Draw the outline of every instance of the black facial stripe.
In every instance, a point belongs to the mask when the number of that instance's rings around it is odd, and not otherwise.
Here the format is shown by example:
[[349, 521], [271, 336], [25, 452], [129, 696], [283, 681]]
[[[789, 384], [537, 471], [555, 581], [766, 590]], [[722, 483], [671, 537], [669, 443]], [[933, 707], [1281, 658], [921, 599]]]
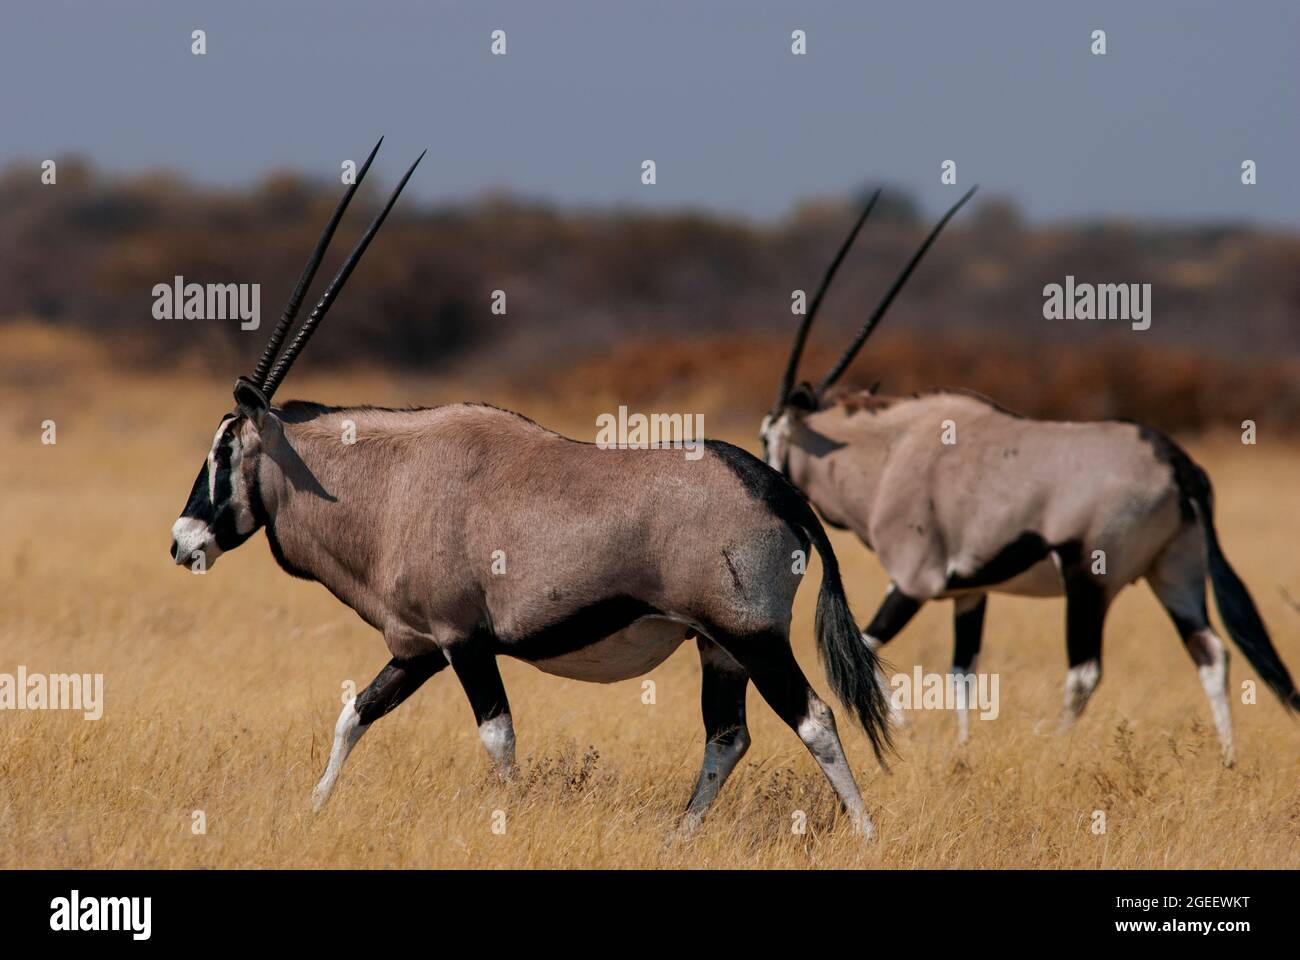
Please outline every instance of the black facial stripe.
[[209, 526], [217, 545], [224, 550], [232, 549], [245, 541], [263, 523], [254, 516], [253, 530], [241, 533], [236, 526], [236, 511], [232, 503], [233, 489], [233, 456], [236, 440], [234, 429], [238, 422], [238, 418], [230, 419], [202, 466], [181, 516], [200, 520]]
[[233, 493], [231, 470], [232, 451], [233, 439], [225, 433], [217, 446], [214, 455], [216, 466], [215, 480], [213, 492], [215, 505], [219, 508], [227, 504]]
[[252, 532], [242, 533], [236, 527], [237, 512], [233, 503], [233, 478], [232, 465], [234, 446], [236, 442], [235, 431], [238, 419], [229, 422], [214, 446], [213, 459], [217, 465], [214, 477], [215, 511], [212, 528], [217, 545], [224, 550], [230, 550], [244, 542]]
[[209, 468], [206, 459], [193, 486], [186, 504], [180, 516], [198, 519], [208, 522], [212, 520], [214, 511], [209, 492]]
[[[194, 518], [210, 523], [214, 520], [218, 505], [229, 497], [230, 481], [229, 474], [230, 448], [228, 444], [229, 426], [223, 432], [214, 455], [210, 452], [210, 458], [206, 457], [197, 477], [181, 516]], [[211, 460], [215, 460], [217, 464], [217, 495], [215, 505], [212, 496], [212, 485], [210, 481]], [[223, 457], [225, 462], [225, 494], [222, 493], [222, 463]]]

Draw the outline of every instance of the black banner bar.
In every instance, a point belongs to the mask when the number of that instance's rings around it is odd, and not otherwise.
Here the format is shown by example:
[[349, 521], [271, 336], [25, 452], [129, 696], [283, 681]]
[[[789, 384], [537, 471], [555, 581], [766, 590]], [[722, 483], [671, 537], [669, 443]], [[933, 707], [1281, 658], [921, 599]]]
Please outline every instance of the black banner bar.
[[288, 946], [347, 948], [358, 935], [372, 938], [402, 928], [402, 937], [454, 933], [488, 934], [495, 950], [517, 937], [521, 946], [536, 948], [540, 939], [594, 946], [593, 935], [607, 935], [619, 944], [643, 937], [654, 943], [677, 931], [698, 939], [705, 924], [731, 943], [770, 935], [774, 923], [814, 948], [823, 936], [868, 946], [950, 948], [975, 936], [987, 943], [1089, 943], [1104, 940], [1185, 945], [1193, 939], [1228, 947], [1254, 937], [1290, 937], [1294, 931], [1295, 872], [1030, 872], [1026, 871], [686, 872], [46, 871], [0, 872], [0, 908], [6, 944], [75, 940], [85, 947], [103, 943], [213, 946], [282, 943]]

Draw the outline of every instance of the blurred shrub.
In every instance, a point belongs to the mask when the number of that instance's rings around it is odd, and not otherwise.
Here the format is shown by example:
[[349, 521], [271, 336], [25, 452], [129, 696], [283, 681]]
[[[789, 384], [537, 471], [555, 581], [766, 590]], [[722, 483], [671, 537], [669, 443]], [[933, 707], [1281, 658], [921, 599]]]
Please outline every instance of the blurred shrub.
[[[856, 213], [855, 202], [810, 199], [777, 224], [761, 224], [697, 213], [567, 210], [491, 194], [461, 205], [430, 208], [406, 200], [397, 209], [311, 347], [314, 365], [376, 364], [411, 371], [479, 370], [508, 379], [617, 388], [634, 397], [680, 385], [730, 390], [759, 410], [768, 403], [793, 325], [791, 290], [812, 291]], [[895, 393], [944, 384], [977, 388], [1024, 412], [1050, 416], [1138, 416], [1174, 429], [1269, 415], [1296, 424], [1295, 360], [1300, 356], [1300, 236], [1230, 225], [1160, 226], [1107, 222], [1029, 227], [1006, 198], [984, 197], [953, 223], [928, 255], [855, 370], [863, 380], [883, 379]], [[61, 158], [57, 186], [42, 186], [34, 162], [0, 173], [0, 318], [27, 316], [93, 331], [115, 346], [124, 364], [195, 363], [223, 376], [256, 356], [338, 196], [340, 187], [278, 170], [246, 190], [200, 188], [166, 172], [108, 178], [78, 157]], [[889, 190], [879, 215], [867, 225], [825, 303], [810, 355], [828, 366], [929, 228], [912, 197]], [[1071, 274], [1082, 282], [1152, 283], [1152, 329], [1134, 333], [1125, 321], [1049, 321], [1042, 319], [1043, 287]], [[178, 275], [190, 282], [261, 283], [263, 330], [243, 333], [236, 321], [154, 320], [151, 288]], [[314, 296], [354, 242], [389, 185], [370, 183], [361, 191], [323, 266]], [[506, 316], [489, 312], [494, 289], [507, 293]]]

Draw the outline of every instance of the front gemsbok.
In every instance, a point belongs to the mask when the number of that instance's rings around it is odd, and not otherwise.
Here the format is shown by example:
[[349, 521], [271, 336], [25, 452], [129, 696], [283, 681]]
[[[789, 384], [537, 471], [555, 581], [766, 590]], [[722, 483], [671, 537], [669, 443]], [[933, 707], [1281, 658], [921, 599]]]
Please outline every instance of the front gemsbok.
[[960, 740], [968, 736], [967, 704], [981, 641], [987, 592], [1066, 597], [1067, 677], [1061, 727], [1068, 727], [1083, 709], [1100, 679], [1103, 620], [1121, 588], [1143, 576], [1173, 621], [1196, 667], [1211, 706], [1226, 765], [1232, 763], [1234, 750], [1227, 688], [1229, 655], [1207, 616], [1205, 581], [1208, 573], [1226, 629], [1250, 663], [1290, 710], [1300, 709], [1300, 696], [1270, 640], [1249, 593], [1226, 559], [1217, 538], [1209, 478], [1184, 451], [1155, 429], [1128, 422], [1046, 422], [1015, 415], [982, 396], [947, 390], [908, 398], [881, 397], [873, 391], [828, 395], [940, 229], [969, 196], [969, 192], [937, 225], [834, 367], [818, 386], [793, 381], [815, 307], [871, 207], [870, 202], [827, 272], [797, 335], [775, 405], [761, 427], [765, 459], [801, 489], [830, 525], [850, 529], [878, 555], [891, 579], [890, 590], [863, 635], [874, 650], [895, 636], [927, 600], [952, 598], [955, 612], [954, 675]]
[[328, 798], [347, 756], [370, 724], [399, 705], [427, 679], [450, 664], [465, 690], [485, 748], [503, 776], [513, 769], [515, 736], [495, 656], [512, 655], [552, 674], [602, 683], [635, 677], [655, 668], [685, 640], [696, 637], [702, 665], [706, 744], [702, 770], [681, 824], [684, 833], [694, 828], [749, 745], [744, 708], [749, 681], [810, 750], [860, 832], [873, 831], [827, 706], [813, 693], [790, 649], [791, 607], [810, 542], [822, 557], [823, 577], [816, 618], [818, 649], [834, 691], [863, 724], [878, 755], [888, 744], [887, 703], [877, 684], [875, 654], [861, 643], [826, 535], [808, 504], [787, 481], [757, 459], [725, 443], [711, 443], [696, 461], [673, 449], [603, 449], [562, 437], [517, 414], [480, 404], [456, 404], [426, 409], [335, 408], [297, 401], [272, 408], [270, 398], [337, 294], [414, 169], [413, 165], [285, 351], [275, 357], [356, 185], [343, 196], [253, 374], [235, 384], [235, 409], [223, 418], [173, 534], [172, 556], [179, 565], [201, 560], [206, 566], [263, 527], [275, 559], [292, 575], [320, 582], [384, 636], [392, 658], [368, 687], [345, 706], [337, 722], [331, 757], [313, 796], [317, 810]]

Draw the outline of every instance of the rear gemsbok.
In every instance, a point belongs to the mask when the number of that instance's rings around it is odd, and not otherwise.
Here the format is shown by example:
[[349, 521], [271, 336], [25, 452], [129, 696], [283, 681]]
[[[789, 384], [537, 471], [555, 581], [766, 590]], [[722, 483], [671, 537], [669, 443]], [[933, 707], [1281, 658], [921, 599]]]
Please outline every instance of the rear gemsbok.
[[1168, 438], [1151, 428], [1128, 422], [1047, 422], [1020, 417], [973, 393], [942, 391], [909, 398], [882, 397], [871, 391], [828, 395], [940, 229], [969, 196], [969, 192], [935, 227], [829, 374], [816, 386], [794, 383], [799, 358], [818, 302], [869, 212], [870, 202], [833, 261], [797, 334], [776, 402], [761, 428], [765, 459], [804, 492], [829, 524], [851, 530], [878, 555], [892, 582], [882, 605], [863, 635], [873, 650], [893, 638], [928, 600], [952, 598], [956, 610], [954, 663], [959, 739], [968, 736], [967, 706], [981, 640], [987, 592], [1066, 597], [1067, 677], [1061, 727], [1070, 726], [1100, 681], [1103, 620], [1114, 597], [1126, 585], [1144, 576], [1180, 634], [1209, 699], [1225, 764], [1232, 764], [1234, 749], [1229, 705], [1227, 650], [1208, 620], [1205, 583], [1208, 573], [1227, 632], [1288, 710], [1300, 710], [1300, 694], [1274, 648], [1247, 590], [1225, 558], [1214, 527], [1212, 490], [1206, 473]]
[[879, 755], [888, 744], [887, 703], [876, 683], [877, 660], [858, 635], [826, 534], [804, 498], [780, 475], [738, 448], [712, 441], [695, 461], [672, 449], [604, 449], [565, 438], [517, 414], [481, 404], [455, 404], [425, 409], [337, 408], [296, 401], [272, 408], [271, 397], [349, 275], [414, 169], [413, 165], [278, 360], [279, 349], [356, 185], [345, 192], [254, 372], [236, 381], [234, 410], [223, 417], [173, 535], [171, 554], [178, 564], [213, 561], [264, 527], [273, 556], [289, 574], [320, 582], [384, 636], [392, 658], [368, 687], [345, 706], [338, 720], [331, 756], [312, 798], [318, 810], [327, 799], [348, 755], [369, 725], [398, 705], [448, 664], [463, 685], [490, 758], [502, 776], [513, 770], [515, 736], [495, 656], [510, 655], [555, 675], [605, 683], [638, 676], [654, 668], [690, 637], [699, 643], [706, 742], [703, 766], [679, 829], [692, 831], [749, 745], [744, 706], [749, 681], [811, 751], [859, 831], [870, 835], [873, 829], [842, 749], [832, 713], [811, 689], [789, 648], [791, 609], [810, 542], [821, 556], [824, 571], [816, 618], [817, 646], [834, 692], [855, 713]]

